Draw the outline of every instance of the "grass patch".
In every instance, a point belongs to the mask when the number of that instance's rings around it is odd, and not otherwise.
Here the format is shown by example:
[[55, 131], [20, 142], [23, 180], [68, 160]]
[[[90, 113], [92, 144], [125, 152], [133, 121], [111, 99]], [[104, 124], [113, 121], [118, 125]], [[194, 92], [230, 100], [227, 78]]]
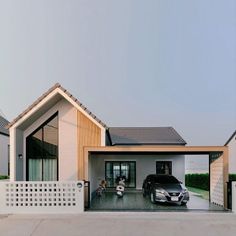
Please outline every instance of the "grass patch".
[[187, 189], [191, 192], [195, 193], [200, 194], [200, 198], [201, 197], [204, 199], [209, 200], [209, 191], [203, 190], [198, 188], [190, 187], [187, 186]]

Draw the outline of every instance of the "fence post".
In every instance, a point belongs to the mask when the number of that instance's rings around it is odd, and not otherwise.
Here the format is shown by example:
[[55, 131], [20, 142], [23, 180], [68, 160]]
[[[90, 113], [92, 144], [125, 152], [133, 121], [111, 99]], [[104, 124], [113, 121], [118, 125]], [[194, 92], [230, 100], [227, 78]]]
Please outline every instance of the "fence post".
[[235, 213], [236, 213], [236, 181], [232, 181], [232, 212]]

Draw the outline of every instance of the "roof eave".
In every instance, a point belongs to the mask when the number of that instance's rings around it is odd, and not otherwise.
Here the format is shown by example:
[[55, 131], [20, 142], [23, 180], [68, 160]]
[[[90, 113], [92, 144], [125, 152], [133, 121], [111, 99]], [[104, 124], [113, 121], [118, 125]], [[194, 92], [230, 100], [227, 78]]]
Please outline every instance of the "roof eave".
[[227, 146], [229, 143], [233, 138], [236, 134], [236, 129], [235, 131], [230, 137], [224, 145], [225, 146]]
[[9, 138], [9, 134], [2, 132], [0, 132], [1, 135], [8, 136]]
[[105, 123], [104, 123], [99, 119], [91, 112], [71, 94], [64, 88], [58, 83], [57, 83], [41, 96], [31, 105], [18, 116], [10, 123], [7, 126], [8, 129], [15, 125], [19, 121], [26, 115], [36, 106], [40, 104], [40, 102], [41, 102], [53, 92], [57, 89], [60, 91], [60, 95], [61, 95], [69, 101], [75, 106], [75, 104], [88, 116], [93, 119], [95, 123], [104, 128], [107, 129], [107, 127]]

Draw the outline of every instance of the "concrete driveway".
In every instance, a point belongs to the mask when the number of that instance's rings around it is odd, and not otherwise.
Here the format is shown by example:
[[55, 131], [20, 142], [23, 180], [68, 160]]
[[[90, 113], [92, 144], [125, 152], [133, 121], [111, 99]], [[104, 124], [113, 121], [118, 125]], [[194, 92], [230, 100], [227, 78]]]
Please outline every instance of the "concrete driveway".
[[190, 192], [190, 200], [187, 204], [187, 206], [182, 206], [174, 204], [152, 204], [149, 198], [147, 197], [144, 198], [141, 191], [127, 191], [123, 197], [124, 198], [118, 198], [114, 192], [106, 192], [100, 197], [95, 197], [92, 201], [90, 210], [104, 211], [111, 210], [119, 211], [122, 210], [128, 210], [133, 211], [131, 210], [154, 211], [182, 211], [191, 210], [212, 211], [224, 211], [224, 208], [211, 203], [209, 201], [202, 198]]
[[216, 213], [176, 212], [93, 212], [86, 212], [79, 215], [20, 215], [0, 216], [0, 235], [5, 236], [91, 236], [129, 236], [131, 235], [140, 236], [146, 235], [151, 236], [157, 235], [174, 236], [197, 236], [201, 235], [214, 236], [233, 236], [236, 232], [236, 215], [231, 213]]

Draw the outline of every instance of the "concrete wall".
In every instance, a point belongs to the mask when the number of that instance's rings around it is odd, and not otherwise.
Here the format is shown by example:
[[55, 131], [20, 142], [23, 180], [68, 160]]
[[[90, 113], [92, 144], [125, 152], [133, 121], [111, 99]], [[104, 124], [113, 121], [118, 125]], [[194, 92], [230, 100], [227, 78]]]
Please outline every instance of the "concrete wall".
[[229, 173], [233, 173], [236, 174], [236, 136], [232, 138], [228, 145], [229, 151]]
[[4, 135], [0, 134], [0, 175], [8, 175], [8, 159], [9, 153], [8, 149], [9, 141], [9, 137]]
[[90, 154], [89, 159], [89, 179], [91, 183], [91, 191], [93, 191], [97, 188], [100, 181], [105, 178], [105, 161], [136, 161], [136, 188], [141, 190], [143, 181], [148, 174], [156, 174], [156, 161], [172, 161], [172, 174], [177, 178], [184, 183], [185, 181], [185, 160], [184, 155], [172, 155], [138, 154], [133, 155], [131, 154], [116, 154], [112, 155], [112, 154], [107, 155], [97, 154]]
[[[78, 157], [77, 150], [77, 109], [64, 99], [60, 101], [42, 116], [35, 122], [24, 131], [24, 162], [26, 166], [25, 143], [26, 137], [30, 134], [49, 118], [58, 111], [59, 131], [59, 158], [58, 156], [59, 164], [59, 180], [63, 181], [66, 180], [77, 180], [77, 155]], [[24, 177], [25, 175], [25, 169], [24, 171]]]

